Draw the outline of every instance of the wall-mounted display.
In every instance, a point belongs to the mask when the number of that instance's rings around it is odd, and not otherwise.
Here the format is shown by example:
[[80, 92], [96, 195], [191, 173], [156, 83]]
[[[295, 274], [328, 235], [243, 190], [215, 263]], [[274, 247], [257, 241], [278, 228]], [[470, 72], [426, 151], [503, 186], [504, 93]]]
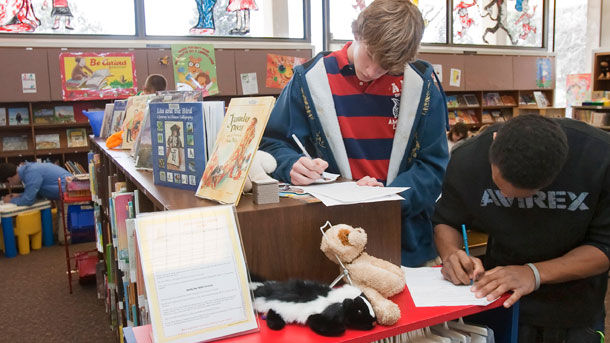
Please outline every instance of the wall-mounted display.
[[109, 0], [101, 1], [79, 0], [0, 0], [0, 7], [2, 11], [0, 15], [0, 33], [60, 34], [99, 35], [135, 35], [135, 2], [127, 0]]

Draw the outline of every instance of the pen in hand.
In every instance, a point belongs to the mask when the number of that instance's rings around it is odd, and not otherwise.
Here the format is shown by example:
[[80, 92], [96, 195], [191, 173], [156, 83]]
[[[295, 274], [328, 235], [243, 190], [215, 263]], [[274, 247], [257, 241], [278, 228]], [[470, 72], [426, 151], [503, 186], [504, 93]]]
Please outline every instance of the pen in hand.
[[[470, 257], [467, 235], [466, 228], [465, 224], [462, 224], [462, 230], [464, 245], [466, 254]], [[470, 282], [471, 285], [473, 285], [473, 279], [471, 279]]]
[[308, 153], [305, 148], [295, 134], [292, 134], [292, 137], [293, 139], [296, 143], [303, 153], [307, 158], [312, 159], [310, 155]]

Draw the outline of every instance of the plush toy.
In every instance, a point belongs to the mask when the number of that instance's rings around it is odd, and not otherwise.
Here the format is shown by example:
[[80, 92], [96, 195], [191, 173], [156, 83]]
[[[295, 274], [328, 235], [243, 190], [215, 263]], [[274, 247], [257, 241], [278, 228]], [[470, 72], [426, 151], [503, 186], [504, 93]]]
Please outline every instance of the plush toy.
[[602, 57], [599, 62], [600, 74], [598, 78], [603, 79], [610, 78], [610, 58], [606, 57]]
[[269, 328], [273, 330], [280, 330], [288, 323], [297, 323], [309, 326], [315, 332], [324, 336], [337, 336], [342, 334], [347, 328], [363, 330], [370, 330], [374, 327], [375, 317], [371, 304], [358, 288], [348, 285], [337, 288], [331, 288], [327, 285], [313, 281], [299, 280], [290, 280], [281, 282], [269, 281], [262, 283], [250, 283], [254, 296], [254, 307], [257, 312], [266, 314], [266, 321]]
[[252, 181], [257, 181], [274, 180], [268, 174], [272, 173], [277, 167], [277, 163], [274, 157], [270, 154], [262, 150], [258, 150], [255, 154], [244, 186], [244, 192], [249, 192], [252, 188]]
[[403, 291], [406, 285], [405, 277], [401, 268], [387, 261], [371, 256], [364, 251], [367, 241], [367, 233], [361, 228], [356, 228], [343, 224], [331, 226], [324, 234], [321, 244], [321, 249], [330, 260], [338, 264], [343, 264], [349, 273], [349, 280], [364, 293], [371, 303], [375, 312], [378, 323], [384, 325], [393, 325], [401, 318], [400, 309], [398, 305], [386, 299]]

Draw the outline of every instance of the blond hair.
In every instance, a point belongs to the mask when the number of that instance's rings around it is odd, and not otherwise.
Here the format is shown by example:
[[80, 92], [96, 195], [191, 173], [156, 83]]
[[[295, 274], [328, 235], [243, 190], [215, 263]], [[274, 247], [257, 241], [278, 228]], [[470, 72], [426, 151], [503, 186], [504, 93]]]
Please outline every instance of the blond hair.
[[358, 18], [352, 23], [352, 31], [357, 41], [365, 43], [372, 58], [379, 66], [393, 74], [403, 73], [406, 63], [414, 61], [424, 30], [424, 21], [418, 8], [409, 0], [375, 0], [359, 14]]

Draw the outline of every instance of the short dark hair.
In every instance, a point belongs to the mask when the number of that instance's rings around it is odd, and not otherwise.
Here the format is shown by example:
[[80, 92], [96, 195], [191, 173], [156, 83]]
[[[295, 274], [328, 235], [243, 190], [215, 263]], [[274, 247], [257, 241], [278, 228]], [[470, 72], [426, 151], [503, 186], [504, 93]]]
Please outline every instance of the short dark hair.
[[457, 134], [460, 138], [460, 140], [467, 138], [469, 130], [467, 125], [466, 124], [461, 122], [456, 122], [450, 129], [448, 134], [449, 138], [452, 138], [452, 134]]
[[489, 151], [489, 162], [498, 168], [503, 178], [515, 187], [523, 189], [540, 189], [551, 184], [561, 170], [567, 159], [569, 150], [568, 141], [565, 133], [557, 121], [538, 115], [523, 115], [514, 118], [506, 122], [498, 131]]
[[14, 164], [10, 163], [0, 163], [0, 182], [5, 184], [8, 180], [8, 178], [13, 176], [17, 174], [17, 168]]
[[158, 91], [162, 91], [166, 90], [167, 85], [167, 81], [165, 77], [163, 75], [159, 74], [152, 74], [147, 77], [145, 84], [144, 90], [150, 93], [154, 93]]

